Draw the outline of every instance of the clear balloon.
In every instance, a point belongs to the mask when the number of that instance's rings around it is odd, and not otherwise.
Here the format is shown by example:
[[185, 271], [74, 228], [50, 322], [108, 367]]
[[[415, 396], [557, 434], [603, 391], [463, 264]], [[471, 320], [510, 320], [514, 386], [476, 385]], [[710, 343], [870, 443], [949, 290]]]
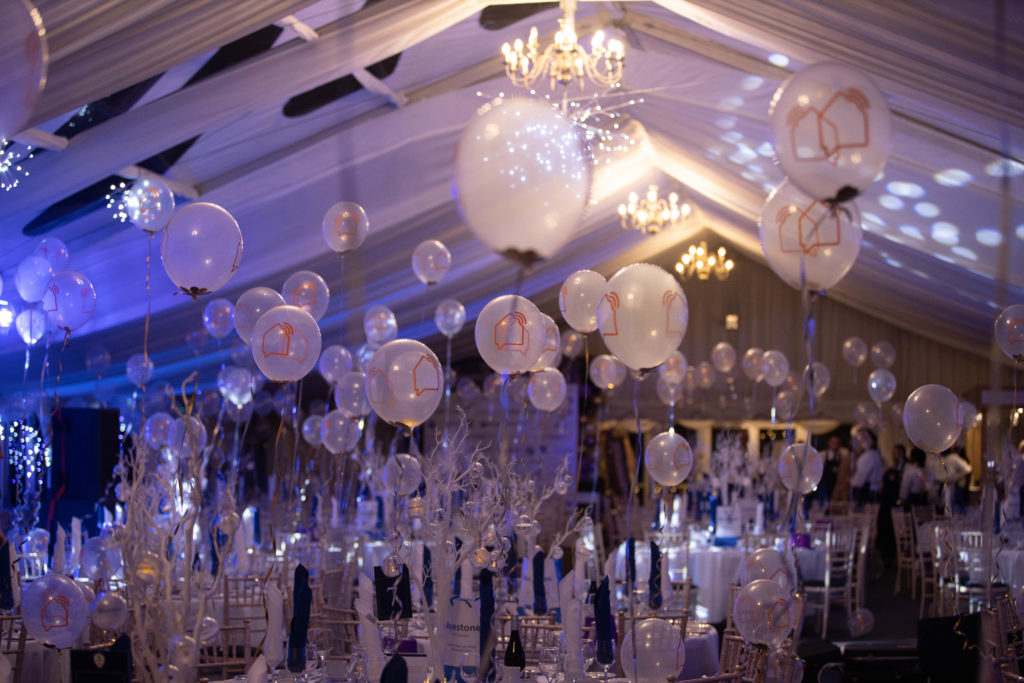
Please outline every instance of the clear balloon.
[[415, 427], [426, 421], [435, 411], [444, 392], [444, 379], [441, 364], [431, 350], [419, 341], [401, 339], [384, 344], [373, 354], [366, 371], [366, 394], [375, 413], [385, 421]]
[[663, 377], [659, 377], [656, 383], [656, 391], [659, 398], [666, 406], [674, 406], [677, 402], [683, 398], [683, 384], [669, 384]]
[[69, 259], [69, 252], [65, 243], [57, 237], [44, 237], [33, 251], [33, 256], [41, 257], [50, 263], [54, 273], [58, 273], [66, 269]]
[[42, 300], [48, 284], [53, 276], [53, 270], [50, 262], [40, 256], [28, 256], [19, 263], [15, 272], [15, 285], [20, 297], [27, 303], [34, 303]]
[[572, 274], [564, 281], [560, 291], [559, 300], [559, 307], [562, 317], [570, 327], [579, 332], [588, 333], [598, 329], [597, 311], [608, 282], [600, 274], [590, 270], [581, 270]]
[[172, 453], [179, 456], [185, 456], [201, 452], [206, 446], [208, 439], [206, 428], [197, 417], [189, 415], [180, 418], [173, 421], [168, 431], [167, 444]]
[[780, 479], [786, 488], [799, 494], [805, 495], [813, 491], [820, 481], [824, 470], [824, 463], [821, 454], [814, 448], [806, 443], [793, 443], [782, 452], [779, 462], [779, 473]]
[[259, 370], [271, 380], [280, 382], [297, 381], [306, 375], [317, 363], [321, 349], [321, 333], [318, 325], [311, 315], [302, 309], [294, 306], [284, 305], [272, 309], [260, 317], [253, 329], [252, 342], [253, 355]]
[[859, 638], [871, 632], [874, 627], [874, 618], [873, 614], [869, 609], [861, 607], [854, 610], [848, 619], [847, 626], [850, 633], [853, 638]]
[[451, 338], [461, 330], [466, 320], [466, 311], [464, 306], [456, 300], [452, 299], [445, 299], [438, 304], [435, 311], [435, 325], [442, 334], [449, 338]]
[[333, 251], [341, 254], [358, 248], [366, 239], [369, 227], [367, 215], [363, 207], [353, 202], [340, 202], [331, 206], [326, 212], [322, 222], [322, 231], [326, 242]]
[[844, 359], [847, 364], [853, 367], [859, 367], [866, 361], [868, 353], [867, 345], [861, 338], [854, 336], [848, 338], [843, 342], [842, 349], [842, 354]]
[[320, 373], [329, 384], [333, 385], [340, 381], [342, 377], [353, 370], [353, 359], [351, 353], [341, 345], [331, 345], [323, 349], [317, 366]]
[[134, 225], [149, 233], [157, 233], [165, 228], [173, 216], [175, 209], [175, 201], [173, 193], [167, 184], [161, 178], [142, 176], [136, 180], [124, 195], [124, 206], [129, 218]]
[[667, 384], [676, 385], [681, 383], [685, 377], [687, 366], [687, 361], [684, 355], [679, 351], [675, 349], [668, 357], [658, 368], [659, 377], [664, 380]]
[[872, 346], [870, 352], [872, 362], [876, 368], [885, 369], [891, 368], [895, 360], [895, 351], [891, 343], [884, 341], [880, 341]]
[[330, 294], [329, 288], [321, 276], [314, 272], [307, 270], [302, 270], [294, 273], [286, 279], [282, 287], [281, 294], [286, 304], [298, 307], [306, 311], [317, 321], [321, 319], [328, 309]]
[[422, 242], [414, 249], [411, 259], [411, 266], [415, 275], [423, 284], [432, 285], [441, 281], [447, 273], [451, 265], [451, 253], [441, 241], [431, 239]]
[[41, 339], [45, 333], [47, 320], [45, 315], [39, 310], [34, 308], [21, 311], [15, 318], [15, 327], [20, 337], [25, 344], [29, 345], [33, 345]]
[[220, 624], [214, 616], [206, 615], [201, 619], [196, 634], [196, 638], [201, 645], [208, 646], [214, 644], [220, 632]]
[[370, 410], [370, 404], [367, 397], [366, 386], [366, 379], [364, 373], [357, 371], [345, 373], [335, 388], [334, 397], [336, 406], [344, 415], [350, 418], [356, 418], [366, 416]]
[[395, 315], [388, 306], [376, 305], [368, 309], [364, 316], [364, 333], [369, 344], [375, 348], [394, 340], [398, 337], [398, 329]]
[[405, 453], [399, 453], [388, 457], [384, 469], [384, 484], [386, 492], [392, 492], [400, 496], [408, 496], [417, 490], [423, 480], [421, 465], [415, 457]]
[[591, 381], [599, 388], [603, 390], [610, 390], [622, 384], [626, 377], [627, 367], [617, 358], [607, 354], [602, 354], [592, 359], [589, 371]]
[[635, 264], [621, 269], [609, 280], [598, 310], [599, 325], [602, 338], [610, 351], [631, 369], [638, 370], [655, 367], [665, 361], [682, 341], [688, 322], [688, 307], [686, 298], [675, 277], [660, 267], [649, 264]]
[[21, 611], [23, 624], [28, 634], [43, 643], [62, 649], [70, 647], [82, 632], [88, 623], [89, 617], [89, 604], [75, 582], [65, 575], [51, 572], [30, 582], [22, 589], [21, 602]]
[[698, 385], [703, 389], [709, 389], [714, 385], [716, 378], [715, 368], [707, 361], [703, 361], [696, 367], [696, 376]]
[[528, 389], [529, 400], [534, 407], [545, 412], [552, 412], [558, 409], [566, 399], [566, 382], [561, 372], [554, 368], [548, 367], [531, 374]]
[[856, 404], [853, 415], [855, 424], [867, 426], [876, 430], [880, 420], [880, 414], [876, 405], [867, 401], [861, 401]]
[[877, 368], [870, 373], [868, 380], [868, 392], [873, 401], [877, 404], [883, 403], [891, 399], [895, 393], [896, 387], [896, 380], [892, 372], [887, 369], [881, 368]]
[[764, 354], [763, 350], [757, 347], [752, 347], [746, 351], [741, 361], [741, 368], [745, 376], [753, 382], [761, 382], [764, 378], [764, 374], [762, 368], [762, 362]]
[[255, 323], [263, 314], [272, 309], [286, 304], [284, 298], [277, 292], [267, 287], [255, 287], [246, 291], [237, 299], [234, 310], [234, 323], [236, 331], [244, 343], [251, 344], [252, 332]]
[[536, 372], [544, 368], [556, 368], [561, 364], [562, 356], [560, 345], [560, 333], [554, 320], [548, 315], [541, 313], [545, 328], [545, 343], [541, 354], [531, 369]]
[[766, 579], [775, 582], [788, 593], [793, 593], [797, 587], [795, 579], [781, 552], [773, 548], [761, 548], [751, 552], [747, 557], [741, 569], [740, 585], [745, 586], [754, 581]]
[[736, 352], [733, 346], [727, 342], [722, 341], [716, 344], [713, 348], [711, 354], [711, 361], [715, 369], [724, 374], [730, 373], [734, 366], [737, 358]]
[[232, 277], [240, 264], [243, 248], [242, 233], [235, 219], [222, 207], [207, 202], [197, 202], [176, 210], [164, 231], [161, 244], [161, 256], [164, 268], [171, 280], [184, 292], [194, 297], [212, 292], [224, 286]]
[[561, 332], [560, 338], [561, 342], [560, 345], [562, 353], [566, 358], [574, 359], [579, 356], [583, 349], [583, 335], [575, 330], [565, 330]]
[[907, 435], [913, 443], [927, 453], [938, 454], [953, 446], [960, 434], [963, 425], [960, 401], [952, 391], [941, 385], [929, 384], [920, 387], [910, 394], [904, 405], [904, 427]]
[[889, 407], [890, 412], [889, 417], [890, 421], [893, 425], [897, 425], [902, 429], [904, 410], [904, 403], [900, 402], [896, 402]]
[[1010, 359], [1020, 361], [1024, 360], [1024, 303], [1010, 306], [1003, 310], [995, 320], [994, 331], [995, 340], [1002, 351]]
[[110, 568], [107, 556], [107, 549], [102, 539], [98, 536], [87, 539], [82, 545], [80, 563], [81, 574], [93, 581], [110, 578]]
[[481, 107], [463, 131], [456, 150], [454, 180], [457, 201], [462, 217], [476, 235], [493, 251], [527, 261], [550, 257], [569, 240], [581, 220], [589, 199], [592, 170], [591, 157], [580, 129], [561, 115], [547, 102], [534, 99], [498, 99]]
[[135, 354], [128, 359], [126, 366], [126, 375], [131, 382], [140, 388], [152, 378], [155, 369], [152, 360], [143, 354]]
[[379, 346], [368, 342], [363, 344], [356, 350], [356, 354], [354, 356], [354, 368], [362, 372], [364, 372], [373, 354]]
[[803, 387], [813, 392], [814, 397], [820, 398], [824, 395], [830, 386], [831, 376], [828, 367], [819, 361], [815, 361], [812, 365], [805, 366], [803, 378]]
[[224, 339], [235, 328], [235, 310], [233, 304], [226, 299], [217, 298], [209, 301], [204, 308], [203, 317], [204, 327], [210, 335], [217, 339]]
[[759, 237], [764, 255], [770, 267], [787, 285], [802, 290], [823, 290], [831, 288], [847, 274], [858, 256], [862, 239], [862, 232], [859, 213], [852, 201], [840, 207], [815, 201], [786, 180], [776, 187], [767, 199], [759, 220]]
[[125, 598], [117, 593], [105, 592], [100, 592], [93, 600], [90, 606], [93, 623], [101, 629], [108, 631], [118, 631], [126, 621], [129, 615], [129, 608]]
[[321, 428], [323, 417], [316, 415], [311, 415], [304, 420], [301, 427], [301, 433], [303, 438], [306, 443], [314, 447], [318, 446], [322, 443], [321, 434]]
[[525, 372], [533, 368], [546, 346], [547, 334], [543, 316], [534, 304], [527, 299], [516, 295], [506, 295], [495, 298], [484, 307], [477, 319], [475, 326], [476, 348], [483, 359], [496, 373], [511, 374]]
[[669, 487], [680, 485], [688, 476], [693, 466], [693, 452], [687, 440], [674, 431], [666, 431], [655, 436], [648, 444], [645, 450], [644, 459], [645, 465], [653, 480], [662, 486]]
[[200, 356], [209, 337], [209, 336], [205, 329], [190, 332], [185, 335], [185, 342], [195, 356]]
[[764, 352], [761, 362], [761, 373], [766, 384], [773, 387], [777, 387], [783, 384], [786, 380], [789, 370], [789, 363], [787, 357], [781, 351], [775, 350], [769, 350]]
[[815, 199], [844, 201], [863, 193], [885, 167], [891, 140], [891, 114], [883, 94], [869, 77], [852, 67], [836, 62], [822, 62], [805, 68], [789, 77], [774, 94], [770, 111], [773, 143], [777, 161], [792, 180]]
[[734, 623], [743, 638], [750, 643], [766, 645], [771, 649], [776, 649], [782, 645], [791, 630], [796, 625], [792, 614], [792, 599], [790, 594], [776, 582], [768, 579], [758, 579], [750, 582], [739, 591], [734, 607]]
[[968, 431], [978, 425], [981, 421], [981, 415], [977, 408], [972, 403], [965, 401], [960, 401], [960, 407], [962, 418], [962, 431]]
[[[622, 670], [631, 683], [664, 683], [668, 680], [675, 680], [684, 665], [686, 652], [679, 627], [661, 619], [649, 618], [635, 622], [635, 635], [632, 630], [627, 632], [622, 642], [619, 660]], [[634, 641], [636, 648], [634, 653]]]
[[797, 395], [794, 391], [783, 389], [776, 393], [774, 401], [774, 407], [776, 419], [782, 422], [790, 422], [795, 418], [798, 407]]
[[252, 385], [252, 373], [248, 370], [234, 366], [227, 366], [218, 372], [216, 383], [218, 390], [224, 399], [240, 408], [252, 401], [253, 390]]
[[5, 4], [2, 48], [0, 48], [0, 90], [4, 95], [0, 100], [0, 138], [10, 139], [26, 128], [46, 79], [49, 56], [46, 32], [42, 16], [28, 0], [21, 0]]
[[327, 450], [334, 455], [351, 450], [356, 446], [360, 437], [360, 429], [356, 422], [340, 410], [333, 410], [322, 417], [320, 424], [320, 441]]
[[153, 449], [158, 449], [167, 444], [168, 440], [168, 434], [173, 418], [168, 414], [163, 412], [159, 412], [147, 418], [144, 431], [146, 443]]

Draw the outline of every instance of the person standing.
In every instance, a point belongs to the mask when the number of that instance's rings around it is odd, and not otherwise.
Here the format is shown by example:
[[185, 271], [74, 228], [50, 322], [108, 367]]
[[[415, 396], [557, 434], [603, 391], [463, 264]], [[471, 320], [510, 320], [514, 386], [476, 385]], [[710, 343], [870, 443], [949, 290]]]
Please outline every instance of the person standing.
[[856, 456], [855, 468], [850, 483], [855, 503], [862, 505], [871, 502], [877, 502], [880, 494], [884, 470], [883, 460], [877, 450], [877, 442], [874, 433], [867, 429], [862, 429], [854, 439], [855, 447], [861, 449]]
[[899, 492], [899, 501], [906, 510], [916, 505], [926, 505], [928, 501], [928, 493], [933, 486], [932, 474], [926, 467], [926, 453], [919, 448], [914, 448], [911, 452], [910, 462], [904, 467]]
[[843, 463], [849, 462], [845, 459], [850, 455], [848, 449], [842, 447], [840, 437], [834, 434], [828, 441], [828, 448], [822, 452], [824, 467], [821, 483], [818, 489], [818, 499], [825, 507], [831, 499], [832, 501]]
[[878, 546], [887, 566], [890, 566], [896, 554], [896, 539], [890, 511], [898, 505], [901, 482], [906, 465], [906, 450], [904, 444], [894, 444], [892, 451], [892, 465], [884, 472], [882, 484], [878, 524]]

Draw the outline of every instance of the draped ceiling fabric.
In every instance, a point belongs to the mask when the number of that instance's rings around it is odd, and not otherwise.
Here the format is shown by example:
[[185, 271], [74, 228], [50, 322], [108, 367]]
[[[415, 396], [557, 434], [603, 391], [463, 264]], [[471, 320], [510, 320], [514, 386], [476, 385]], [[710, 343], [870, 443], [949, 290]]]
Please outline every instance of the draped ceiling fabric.
[[[992, 11], [967, 0], [888, 2], [884, 0], [661, 0], [654, 2], [581, 3], [578, 18], [581, 43], [598, 27], [618, 33], [628, 44], [624, 87], [601, 102], [622, 105], [640, 144], [597, 174], [593, 204], [570, 244], [524, 277], [519, 291], [555, 315], [557, 287], [572, 270], [592, 267], [607, 276], [633, 261], [648, 260], [669, 268], [688, 243], [701, 237], [742, 254], [732, 281], [684, 286], [691, 300], [691, 329], [682, 347], [692, 362], [701, 361], [724, 335], [719, 323], [729, 307], [743, 309], [736, 348], [777, 346], [802, 365], [800, 298], [766, 270], [757, 236], [757, 220], [766, 195], [784, 177], [771, 161], [768, 114], [770, 98], [785, 76], [816, 60], [840, 59], [871, 73], [885, 92], [895, 114], [893, 151], [884, 176], [858, 201], [866, 229], [863, 249], [851, 273], [819, 305], [819, 351], [832, 370], [837, 402], [866, 399], [862, 376], [855, 387], [839, 357], [839, 342], [850, 334], [896, 343], [899, 397], [925, 381], [945, 382], [961, 393], [974, 392], [985, 380], [993, 317], [1004, 304], [1024, 301], [1024, 209], [1019, 177], [1011, 177], [1005, 222], [999, 160], [1004, 138], [1010, 141], [1011, 173], [1019, 176], [1024, 112], [1024, 9], [1008, 2], [1003, 61], [996, 61]], [[166, 175], [229, 210], [241, 224], [246, 246], [240, 269], [219, 296], [233, 300], [252, 285], [279, 287], [289, 273], [304, 267], [321, 273], [333, 291], [323, 326], [326, 343], [362, 344], [362, 314], [374, 302], [394, 308], [402, 335], [423, 338], [441, 350], [431, 316], [438, 300], [451, 296], [465, 303], [471, 321], [489, 299], [517, 287], [517, 268], [486, 250], [461, 221], [451, 196], [452, 153], [464, 124], [487, 98], [516, 91], [504, 75], [499, 48], [537, 26], [543, 39], [557, 28], [558, 9], [546, 9], [495, 31], [480, 26], [481, 0], [383, 0], [365, 6], [352, 0], [153, 1], [40, 0], [52, 54], [49, 78], [32, 123], [52, 132], [78, 107], [164, 71], [153, 92], [132, 109], [71, 138], [66, 149], [39, 155], [17, 189], [0, 197], [5, 278], [38, 241], [21, 233], [24, 226], [52, 203], [188, 139], [200, 136]], [[234, 339], [208, 343], [201, 358], [182, 346], [185, 334], [201, 328], [201, 306], [175, 294], [159, 263], [159, 243], [100, 209], [77, 215], [50, 233], [68, 242], [74, 268], [90, 276], [99, 295], [95, 317], [62, 353], [62, 392], [91, 394], [98, 386], [84, 370], [85, 351], [102, 340], [116, 361], [103, 385], [108, 393], [127, 386], [123, 362], [141, 350], [148, 250], [153, 247], [151, 346], [159, 381], [178, 381], [192, 369], [211, 381]], [[642, 191], [649, 181], [683, 190], [699, 208], [697, 219], [650, 238], [620, 230], [615, 209], [629, 191]], [[287, 29], [272, 50], [185, 87], [180, 86], [218, 46], [292, 15], [311, 25], [320, 37], [307, 43]], [[396, 70], [378, 83], [296, 118], [281, 113], [289, 98], [399, 53]], [[362, 248], [342, 258], [328, 251], [318, 227], [325, 208], [342, 199], [362, 203], [371, 218], [371, 235]], [[427, 237], [440, 239], [452, 249], [454, 266], [445, 281], [426, 290], [408, 268], [412, 247]], [[12, 332], [5, 340], [0, 385], [5, 395], [21, 390], [24, 351]], [[473, 355], [471, 322], [454, 341], [457, 359]], [[31, 360], [36, 377], [44, 349], [35, 349]]]

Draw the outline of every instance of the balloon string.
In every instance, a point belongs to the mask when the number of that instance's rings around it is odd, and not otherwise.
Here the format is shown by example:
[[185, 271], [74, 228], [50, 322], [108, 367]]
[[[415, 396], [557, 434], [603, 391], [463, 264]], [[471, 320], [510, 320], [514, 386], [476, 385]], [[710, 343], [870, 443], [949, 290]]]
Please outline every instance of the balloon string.
[[[25, 352], [25, 359], [23, 373], [23, 385], [27, 383], [27, 376], [30, 364], [30, 350], [31, 346], [26, 341]], [[31, 315], [30, 317], [30, 327], [31, 325]]]
[[151, 271], [152, 249], [154, 233], [149, 233], [147, 257], [146, 258], [146, 281], [147, 303], [147, 309], [144, 326], [143, 356], [145, 365], [148, 366], [148, 345], [149, 327], [152, 301], [151, 284]]
[[[573, 493], [573, 506], [574, 516], [578, 505], [578, 495], [582, 472], [582, 463], [585, 444], [585, 420], [584, 415], [588, 405], [589, 393], [589, 338], [588, 334], [583, 334], [584, 348], [584, 362], [582, 382], [583, 386], [582, 410], [578, 410], [577, 420], [579, 428], [575, 482]], [[572, 520], [575, 521], [575, 515]]]
[[452, 336], [446, 334], [446, 351], [445, 374], [445, 391], [444, 396], [445, 400], [444, 411], [444, 445], [446, 452], [449, 447], [450, 413], [451, 381], [449, 381], [452, 373], [451, 366]]
[[[643, 436], [639, 408], [639, 388], [644, 376], [640, 375], [634, 380], [633, 395], [633, 407], [637, 430], [635, 458], [635, 465], [629, 493], [627, 498], [626, 519], [626, 526], [627, 538], [632, 537], [631, 514], [633, 503], [639, 483], [639, 479], [643, 449]], [[626, 566], [627, 581], [624, 591], [627, 596], [630, 619], [630, 632], [631, 636], [633, 675], [632, 680], [639, 680], [638, 671], [636, 632], [636, 607], [633, 592], [633, 587], [636, 579], [635, 574], [635, 569], [627, 561]]]

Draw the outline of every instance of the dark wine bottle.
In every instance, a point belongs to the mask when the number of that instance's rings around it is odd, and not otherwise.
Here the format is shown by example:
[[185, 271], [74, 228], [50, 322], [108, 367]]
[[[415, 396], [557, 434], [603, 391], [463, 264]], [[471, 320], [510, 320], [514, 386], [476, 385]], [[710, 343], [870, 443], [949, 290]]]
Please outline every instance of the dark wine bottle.
[[526, 666], [526, 660], [525, 653], [519, 631], [519, 616], [514, 614], [512, 617], [512, 628], [506, 649], [504, 655], [504, 666], [509, 669], [517, 667], [522, 671]]

